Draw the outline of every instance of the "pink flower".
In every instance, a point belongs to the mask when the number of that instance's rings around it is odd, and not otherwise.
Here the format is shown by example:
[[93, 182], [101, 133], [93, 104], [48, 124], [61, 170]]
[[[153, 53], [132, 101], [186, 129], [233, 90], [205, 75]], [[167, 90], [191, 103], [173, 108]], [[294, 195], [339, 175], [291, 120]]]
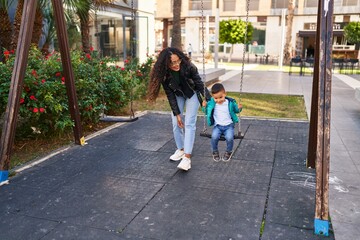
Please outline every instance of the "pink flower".
[[89, 54], [84, 55], [87, 57], [85, 58], [91, 59], [91, 55]]
[[39, 112], [39, 109], [38, 108], [34, 108], [33, 111], [35, 113]]
[[91, 52], [94, 51], [94, 47], [91, 46], [90, 49]]
[[24, 98], [20, 98], [20, 104], [23, 104], [25, 102]]
[[60, 71], [59, 73], [58, 71], [55, 75], [56, 77], [60, 77], [61, 75]]
[[40, 81], [44, 84], [46, 81], [47, 80], [43, 79]]
[[44, 112], [46, 110], [43, 108], [38, 109], [41, 111], [39, 112]]
[[124, 71], [126, 69], [123, 67], [122, 66], [121, 71]]

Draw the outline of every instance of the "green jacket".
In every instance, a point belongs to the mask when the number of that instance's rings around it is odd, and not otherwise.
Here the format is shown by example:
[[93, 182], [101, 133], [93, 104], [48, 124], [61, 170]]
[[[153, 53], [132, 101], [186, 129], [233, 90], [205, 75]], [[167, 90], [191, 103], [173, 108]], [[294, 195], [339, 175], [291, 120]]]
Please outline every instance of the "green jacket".
[[[213, 126], [215, 122], [214, 120], [213, 113], [214, 115], [214, 110], [216, 103], [213, 97], [207, 102], [207, 104], [206, 108], [203, 107], [202, 109], [203, 111], [206, 115], [206, 119], [207, 123], [209, 126]], [[243, 108], [239, 109], [235, 99], [229, 97], [225, 97], [229, 102], [229, 110], [231, 118], [234, 123], [237, 123], [239, 120], [237, 114], [238, 113], [239, 113], [243, 110], [241, 109]]]

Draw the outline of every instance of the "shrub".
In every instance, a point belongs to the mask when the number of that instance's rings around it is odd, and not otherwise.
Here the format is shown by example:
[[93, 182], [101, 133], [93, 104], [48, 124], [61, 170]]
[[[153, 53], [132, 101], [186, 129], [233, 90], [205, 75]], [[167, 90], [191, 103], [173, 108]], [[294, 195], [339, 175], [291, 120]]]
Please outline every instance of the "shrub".
[[[145, 94], [150, 69], [153, 59], [149, 57], [145, 64], [139, 65], [137, 60], [129, 61], [125, 61], [125, 67], [116, 66], [114, 60], [109, 58], [100, 58], [95, 51], [88, 54], [78, 51], [71, 51], [71, 60], [74, 74], [77, 97], [82, 125], [97, 123], [102, 112], [115, 112], [127, 105], [132, 98], [139, 98]], [[39, 133], [43, 135], [58, 134], [70, 130], [74, 125], [69, 113], [68, 100], [65, 85], [66, 80], [63, 73], [60, 54], [58, 52], [45, 56], [35, 47], [31, 47], [29, 54], [22, 93], [20, 99], [19, 119], [18, 124], [18, 131], [22, 133], [31, 134]], [[0, 110], [3, 117], [7, 103], [12, 71], [15, 57], [14, 52], [5, 50], [4, 53], [6, 59], [5, 63], [0, 63]]]

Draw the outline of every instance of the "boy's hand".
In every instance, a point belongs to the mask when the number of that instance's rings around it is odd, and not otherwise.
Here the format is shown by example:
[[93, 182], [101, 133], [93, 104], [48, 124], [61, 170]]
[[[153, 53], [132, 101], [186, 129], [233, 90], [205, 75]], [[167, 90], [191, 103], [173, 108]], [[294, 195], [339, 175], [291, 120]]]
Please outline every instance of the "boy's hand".
[[207, 105], [207, 101], [205, 100], [203, 100], [202, 105], [204, 107], [208, 106]]
[[239, 103], [238, 106], [239, 109], [243, 109], [241, 108], [243, 107], [241, 103]]

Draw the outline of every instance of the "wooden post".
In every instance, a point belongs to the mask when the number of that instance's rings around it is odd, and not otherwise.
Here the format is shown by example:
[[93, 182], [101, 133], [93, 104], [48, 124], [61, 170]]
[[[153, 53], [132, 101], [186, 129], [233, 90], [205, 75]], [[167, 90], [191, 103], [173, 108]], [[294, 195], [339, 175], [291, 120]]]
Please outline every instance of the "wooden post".
[[[37, 0], [26, 0], [24, 5], [20, 31], [19, 35], [15, 61], [12, 76], [8, 100], [1, 139], [0, 160], [0, 184], [7, 181], [10, 162], [11, 151], [14, 143], [15, 132], [18, 112], [20, 107], [20, 98], [22, 91], [28, 56], [32, 36], [35, 14], [36, 10]], [[83, 145], [85, 143], [80, 122], [80, 117], [77, 100], [69, 50], [67, 34], [62, 1], [58, 0], [52, 0], [53, 4], [54, 10], [61, 55], [64, 72], [66, 88], [69, 102], [69, 107], [71, 116], [75, 123], [74, 131], [75, 143]]]
[[82, 132], [82, 127], [80, 121], [80, 116], [75, 86], [74, 76], [72, 67], [67, 34], [66, 28], [66, 24], [64, 16], [63, 3], [61, 0], [52, 0], [53, 7], [57, 33], [63, 68], [65, 79], [66, 90], [68, 97], [70, 114], [75, 124], [73, 131], [74, 131], [75, 143], [80, 145], [84, 145], [85, 141]]
[[314, 224], [315, 234], [328, 236], [329, 232], [329, 206], [328, 202], [329, 190], [329, 172], [330, 150], [330, 129], [331, 91], [332, 69], [332, 35], [333, 1], [323, 0], [319, 0], [318, 8], [317, 29], [316, 45], [313, 84], [313, 90], [311, 115], [310, 124], [309, 143], [308, 164], [315, 165], [316, 171], [316, 176], [315, 217]]
[[10, 156], [14, 141], [17, 118], [20, 106], [20, 98], [22, 91], [28, 56], [32, 35], [34, 22], [37, 0], [28, 0], [24, 2], [23, 12], [16, 53], [16, 57], [12, 74], [10, 89], [3, 127], [1, 139], [0, 160], [0, 183], [6, 181], [8, 177], [8, 171], [10, 163]]

